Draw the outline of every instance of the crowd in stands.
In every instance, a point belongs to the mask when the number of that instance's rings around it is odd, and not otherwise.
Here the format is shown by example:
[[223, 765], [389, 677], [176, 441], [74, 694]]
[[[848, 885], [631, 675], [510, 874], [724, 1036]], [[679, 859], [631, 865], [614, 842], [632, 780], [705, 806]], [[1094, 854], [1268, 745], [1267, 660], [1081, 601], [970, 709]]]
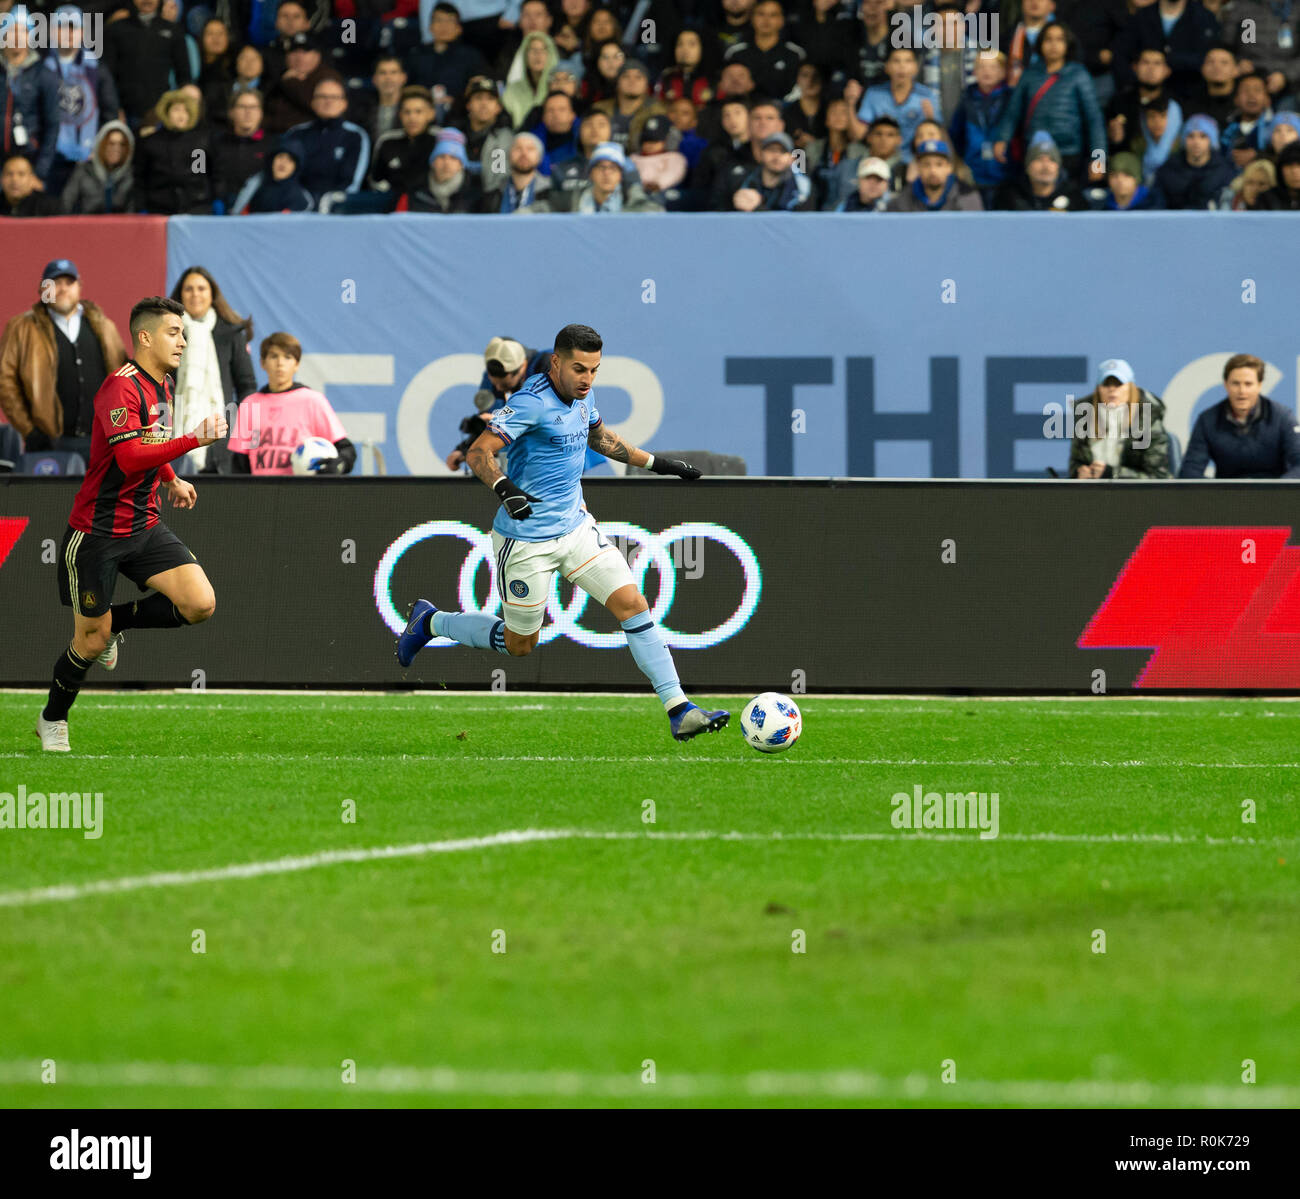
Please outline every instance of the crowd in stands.
[[1142, 211], [1156, 209], [1294, 210], [1300, 208], [1300, 4], [1293, 0], [699, 0], [163, 0], [110, 0], [79, 6], [0, 0], [1, 216], [71, 213], [603, 213], [679, 211]]

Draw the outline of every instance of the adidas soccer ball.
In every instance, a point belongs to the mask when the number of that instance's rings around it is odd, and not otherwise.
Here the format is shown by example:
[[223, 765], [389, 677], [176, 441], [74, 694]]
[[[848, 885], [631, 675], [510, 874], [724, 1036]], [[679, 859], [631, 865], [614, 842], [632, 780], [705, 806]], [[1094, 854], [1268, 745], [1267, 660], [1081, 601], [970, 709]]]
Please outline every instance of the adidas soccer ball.
[[757, 696], [746, 705], [741, 716], [741, 729], [747, 743], [755, 749], [765, 753], [775, 753], [789, 749], [800, 737], [802, 720], [800, 710], [791, 699], [778, 693], [768, 692]]
[[304, 476], [314, 474], [323, 461], [338, 458], [337, 448], [325, 438], [311, 436], [292, 451], [290, 462], [293, 475]]

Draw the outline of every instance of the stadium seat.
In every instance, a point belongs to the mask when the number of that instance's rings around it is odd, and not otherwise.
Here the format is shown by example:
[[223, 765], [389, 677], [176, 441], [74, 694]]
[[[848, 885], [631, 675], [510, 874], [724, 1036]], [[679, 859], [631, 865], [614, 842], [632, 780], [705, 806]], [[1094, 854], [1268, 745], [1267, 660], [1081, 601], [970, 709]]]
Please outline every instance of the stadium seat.
[[[683, 459], [695, 466], [705, 475], [719, 475], [742, 476], [747, 474], [746, 462], [742, 457], [701, 450], [682, 451], [672, 450], [663, 450], [656, 453], [664, 457]], [[629, 466], [627, 475], [647, 475], [653, 473], [643, 468]]]
[[41, 451], [22, 454], [19, 460], [18, 473], [40, 476], [80, 476], [86, 474], [86, 463], [79, 453], [67, 451]]
[[23, 453], [23, 443], [21, 437], [12, 426], [5, 424], [0, 424], [0, 473], [12, 473], [18, 469], [18, 462]]

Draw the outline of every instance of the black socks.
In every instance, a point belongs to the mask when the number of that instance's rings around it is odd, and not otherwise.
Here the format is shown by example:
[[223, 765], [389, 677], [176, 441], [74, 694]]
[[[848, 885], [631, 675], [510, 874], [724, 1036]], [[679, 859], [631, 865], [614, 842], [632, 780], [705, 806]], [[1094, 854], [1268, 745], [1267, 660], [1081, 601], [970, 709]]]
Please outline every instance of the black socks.
[[47, 721], [65, 720], [92, 663], [76, 653], [70, 645], [56, 662], [47, 704], [42, 714]]

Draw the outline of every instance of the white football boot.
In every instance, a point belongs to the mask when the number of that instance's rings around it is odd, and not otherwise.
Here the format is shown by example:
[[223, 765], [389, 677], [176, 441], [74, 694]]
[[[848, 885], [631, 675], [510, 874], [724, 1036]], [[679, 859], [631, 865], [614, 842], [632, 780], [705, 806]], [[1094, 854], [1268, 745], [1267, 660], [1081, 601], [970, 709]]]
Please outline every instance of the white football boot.
[[41, 740], [43, 750], [55, 752], [70, 752], [67, 721], [49, 721], [45, 719], [43, 713], [38, 715], [35, 731]]
[[119, 651], [119, 646], [122, 639], [122, 634], [115, 634], [111, 639], [105, 650], [95, 660], [107, 671], [114, 671], [118, 665]]

